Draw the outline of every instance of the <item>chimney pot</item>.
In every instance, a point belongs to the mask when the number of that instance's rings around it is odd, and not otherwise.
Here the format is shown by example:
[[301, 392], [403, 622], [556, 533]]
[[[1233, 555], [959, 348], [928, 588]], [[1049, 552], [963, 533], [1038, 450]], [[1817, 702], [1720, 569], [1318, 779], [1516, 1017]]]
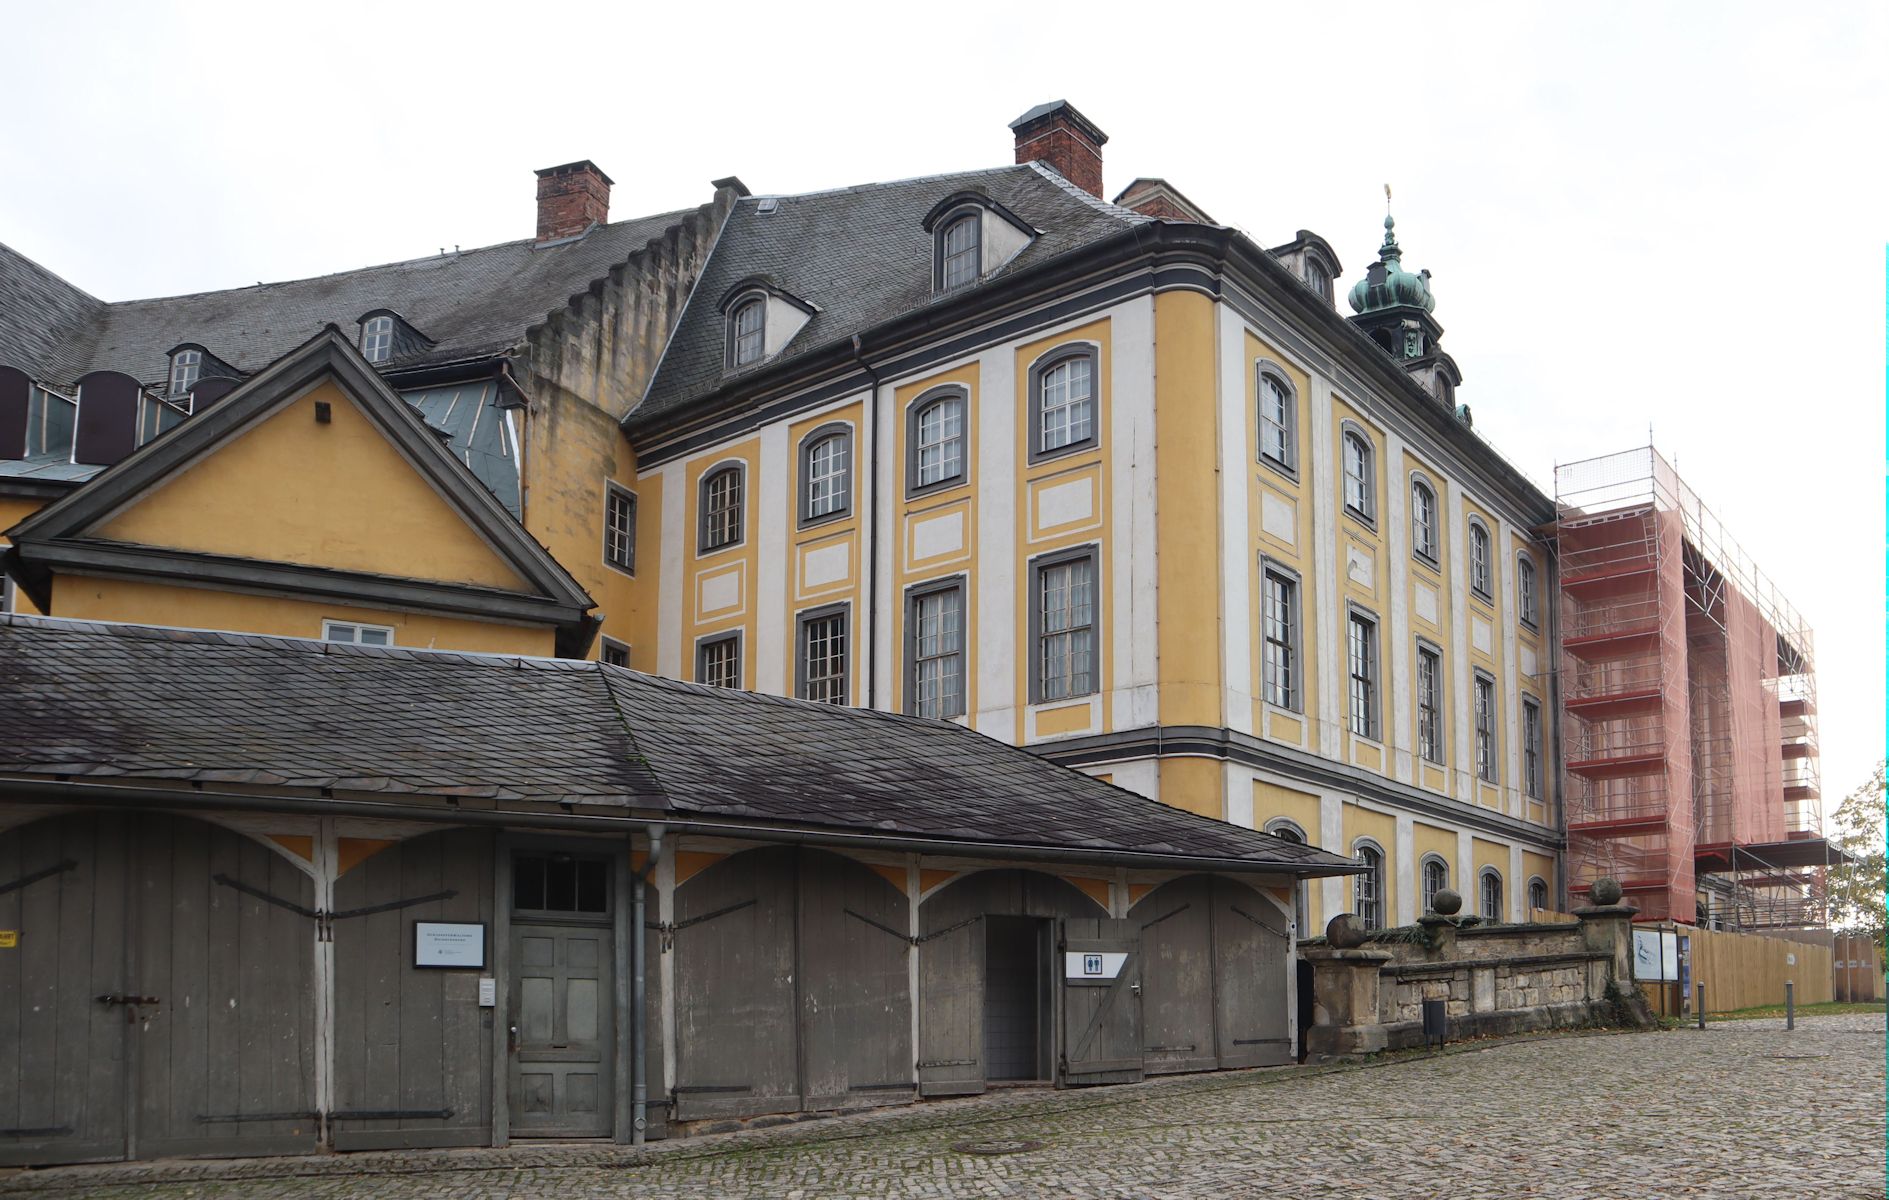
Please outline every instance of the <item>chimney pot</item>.
[[593, 225], [607, 222], [610, 196], [613, 181], [588, 159], [537, 171], [537, 225], [536, 240], [540, 243], [580, 235]]
[[1103, 194], [1102, 149], [1108, 136], [1064, 99], [1037, 105], [1010, 124], [1015, 136], [1016, 162], [1021, 164], [1039, 160], [1055, 170], [1071, 183], [1098, 198]]

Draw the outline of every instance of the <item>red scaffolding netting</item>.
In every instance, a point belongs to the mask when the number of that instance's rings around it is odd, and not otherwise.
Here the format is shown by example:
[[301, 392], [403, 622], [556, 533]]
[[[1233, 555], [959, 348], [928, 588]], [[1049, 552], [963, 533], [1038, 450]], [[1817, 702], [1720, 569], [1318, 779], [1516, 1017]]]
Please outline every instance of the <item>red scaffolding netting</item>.
[[1556, 471], [1560, 641], [1559, 694], [1570, 885], [1578, 889], [1604, 875], [1618, 878], [1645, 920], [1711, 921], [1744, 927], [1816, 923], [1822, 901], [1821, 875], [1814, 869], [1786, 871], [1739, 862], [1739, 850], [1821, 835], [1821, 813], [1816, 771], [1814, 671], [1809, 628], [1657, 452], [1648, 447], [1559, 467]]

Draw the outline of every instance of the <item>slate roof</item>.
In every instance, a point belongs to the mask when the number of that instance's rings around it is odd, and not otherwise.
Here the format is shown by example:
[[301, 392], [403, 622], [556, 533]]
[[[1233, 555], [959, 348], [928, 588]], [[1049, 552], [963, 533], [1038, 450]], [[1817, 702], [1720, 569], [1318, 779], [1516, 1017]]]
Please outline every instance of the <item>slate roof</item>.
[[879, 834], [928, 841], [1237, 862], [1299, 874], [1344, 874], [1348, 859], [1162, 805], [954, 724], [681, 683], [590, 662], [445, 653], [9, 616], [0, 627], [0, 775], [286, 787], [665, 809], [676, 819]]
[[[1024, 270], [1147, 221], [1146, 217], [1089, 196], [1044, 166], [1035, 163], [789, 196], [744, 198], [733, 208], [642, 403], [627, 418], [630, 427], [676, 411], [735, 376], [724, 372], [724, 324], [719, 305], [729, 288], [754, 275], [820, 310], [778, 355], [746, 371], [761, 371], [941, 300], [932, 290], [933, 237], [922, 225], [935, 204], [958, 190], [981, 190], [1042, 233], [990, 279]], [[764, 200], [776, 205], [772, 213], [761, 212]]]
[[0, 246], [0, 359], [44, 381], [67, 384], [94, 369], [111, 369], [154, 383], [167, 377], [167, 352], [183, 342], [198, 342], [233, 367], [253, 373], [306, 341], [330, 322], [352, 331], [358, 317], [375, 308], [390, 308], [437, 344], [392, 366], [425, 365], [495, 352], [515, 344], [527, 330], [688, 214], [684, 210], [605, 224], [576, 239], [539, 246], [530, 239], [311, 278], [214, 292], [110, 303], [98, 301], [12, 251]]

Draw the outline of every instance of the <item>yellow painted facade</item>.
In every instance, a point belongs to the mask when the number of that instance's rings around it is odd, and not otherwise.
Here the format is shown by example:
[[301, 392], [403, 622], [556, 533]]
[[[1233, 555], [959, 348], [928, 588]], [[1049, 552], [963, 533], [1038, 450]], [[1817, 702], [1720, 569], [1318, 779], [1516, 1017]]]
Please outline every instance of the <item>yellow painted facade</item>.
[[[1370, 842], [1383, 855], [1382, 900], [1383, 912], [1390, 915], [1385, 924], [1395, 924], [1400, 894], [1396, 855], [1396, 819], [1393, 815], [1346, 802], [1342, 806], [1342, 827], [1343, 847], [1329, 847], [1340, 853], [1355, 855], [1359, 845]], [[1345, 880], [1348, 893], [1352, 882]]]
[[[1264, 559], [1286, 569], [1296, 581], [1300, 614], [1315, 613], [1321, 596], [1312, 559], [1316, 540], [1313, 502], [1302, 481], [1308, 476], [1303, 466], [1314, 461], [1309, 423], [1301, 417], [1291, 430], [1293, 468], [1272, 464], [1260, 454], [1258, 408], [1262, 371], [1283, 375], [1302, 414], [1311, 391], [1311, 378], [1287, 357], [1248, 330], [1245, 334], [1245, 395], [1255, 402], [1242, 405], [1251, 482], [1247, 492], [1249, 530], [1253, 531], [1256, 553], [1248, 555], [1249, 592], [1254, 598], [1255, 621], [1263, 603]], [[1261, 736], [1309, 749], [1316, 745], [1315, 718], [1319, 682], [1320, 644], [1316, 620], [1299, 620], [1298, 703], [1290, 708], [1267, 703], [1264, 684], [1263, 635], [1251, 639], [1251, 689], [1253, 700], [1253, 729]]]
[[[784, 513], [764, 514], [770, 521], [785, 522], [789, 559], [790, 592], [785, 601], [785, 627], [790, 633], [782, 648], [784, 680], [795, 680], [795, 661], [799, 651], [798, 614], [841, 604], [847, 605], [849, 642], [855, 647], [863, 643], [859, 616], [864, 610], [864, 576], [861, 540], [859, 535], [863, 472], [859, 468], [860, 448], [866, 445], [862, 404], [856, 403], [791, 423], [788, 427], [789, 467], [789, 503]], [[848, 429], [853, 463], [849, 475], [850, 494], [844, 513], [803, 527], [799, 518], [807, 505], [806, 448], [815, 435], [837, 426]], [[863, 697], [864, 679], [860, 668], [861, 656], [849, 651], [846, 661], [851, 678], [847, 694], [856, 704]], [[809, 566], [844, 556], [844, 570], [818, 572]], [[757, 503], [753, 510], [758, 520], [763, 516]]]
[[[1158, 294], [1155, 300], [1155, 392], [1157, 592], [1157, 650], [1159, 666], [1159, 713], [1162, 724], [1218, 726], [1225, 724], [1219, 603], [1221, 568], [1215, 305], [1206, 295], [1181, 291]], [[1162, 763], [1162, 798], [1190, 809], [1201, 801], [1176, 797], [1169, 789], [1168, 763]], [[1177, 779], [1195, 774], [1190, 770], [1175, 774]], [[1211, 786], [1216, 794], [1221, 790], [1217, 778]]]
[[1447, 516], [1447, 494], [1443, 474], [1406, 449], [1395, 485], [1403, 487], [1407, 513], [1417, 485], [1427, 487], [1436, 498], [1435, 527], [1436, 553], [1433, 561], [1413, 551], [1406, 555], [1405, 602], [1411, 629], [1408, 661], [1412, 664], [1408, 699], [1399, 693], [1398, 700], [1412, 705], [1414, 732], [1418, 652], [1425, 645], [1439, 653], [1438, 689], [1442, 698], [1441, 763], [1426, 760], [1414, 738], [1412, 750], [1419, 784], [1426, 789], [1455, 795], [1454, 780], [1466, 780], [1474, 771], [1458, 760], [1456, 738], [1464, 710], [1452, 667], [1459, 649], [1453, 644], [1453, 619], [1457, 591], [1448, 572], [1456, 543]]
[[[897, 478], [892, 505], [898, 548], [893, 564], [892, 645], [906, 646], [910, 606], [906, 599], [909, 589], [917, 585], [952, 579], [960, 580], [964, 646], [976, 647], [980, 630], [978, 513], [982, 465], [977, 452], [982, 418], [979, 364], [972, 362], [898, 386], [893, 391], [892, 435]], [[915, 481], [907, 478], [906, 464], [911, 461], [912, 415], [916, 409], [955, 391], [963, 400], [963, 438], [966, 449], [961, 480], [913, 492]], [[892, 705], [898, 712], [911, 710], [904, 670], [892, 672]], [[969, 670], [963, 682], [965, 711], [972, 714], [979, 710], [977, 672]]]
[[[752, 689], [756, 675], [754, 624], [756, 604], [758, 530], [764, 527], [756, 500], [762, 482], [759, 440], [752, 438], [689, 462], [685, 474], [683, 605], [682, 678], [696, 679], [696, 645], [707, 638], [736, 631], [740, 632], [741, 686]], [[738, 543], [703, 552], [698, 535], [701, 523], [702, 479], [711, 471], [734, 463], [743, 469], [742, 536]]]

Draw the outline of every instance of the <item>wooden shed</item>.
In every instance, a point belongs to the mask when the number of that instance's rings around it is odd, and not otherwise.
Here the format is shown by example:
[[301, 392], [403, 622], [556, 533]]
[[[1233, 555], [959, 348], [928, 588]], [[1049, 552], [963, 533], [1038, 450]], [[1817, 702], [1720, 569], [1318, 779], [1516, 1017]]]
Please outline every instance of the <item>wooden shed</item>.
[[0, 1164], [499, 1144], [518, 1138], [641, 1139], [770, 1114], [851, 1109], [1022, 1082], [1072, 1086], [1291, 1060], [1295, 1053], [1293, 889], [1301, 879], [1351, 871], [1348, 859], [1158, 804], [955, 725], [677, 683], [593, 663], [452, 654], [0, 617]]

